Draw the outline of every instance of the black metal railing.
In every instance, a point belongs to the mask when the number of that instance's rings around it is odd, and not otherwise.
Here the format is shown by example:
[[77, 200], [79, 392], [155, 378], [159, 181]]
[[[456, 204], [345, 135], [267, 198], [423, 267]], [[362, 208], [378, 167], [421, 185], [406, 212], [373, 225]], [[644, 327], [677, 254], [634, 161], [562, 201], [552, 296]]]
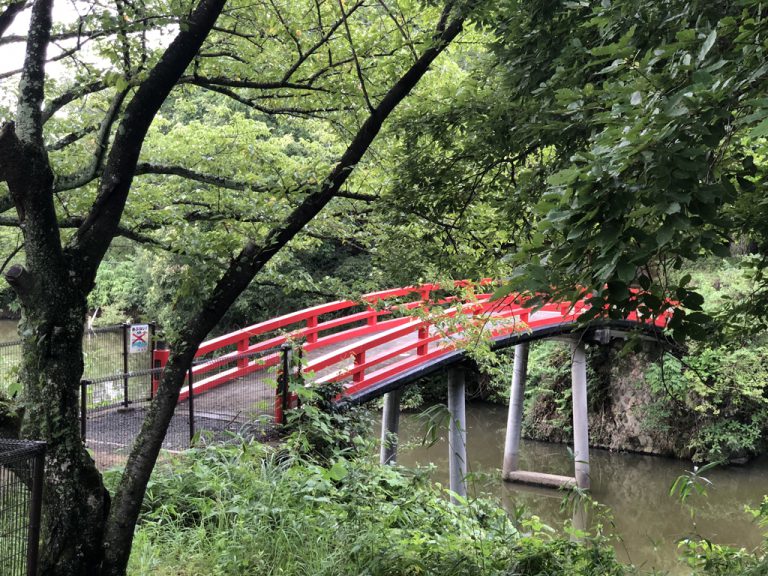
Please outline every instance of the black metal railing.
[[45, 451], [45, 443], [39, 442], [5, 439], [0, 439], [0, 572], [5, 576], [36, 576], [38, 571], [38, 560], [43, 478]]
[[[123, 324], [87, 329], [83, 337], [84, 379], [88, 380], [152, 367], [152, 351], [155, 341], [156, 329], [153, 323], [139, 325]], [[16, 374], [22, 358], [22, 340], [0, 343], [0, 385], [8, 388], [16, 379]], [[144, 327], [145, 331], [143, 335], [134, 330], [139, 327]], [[128, 378], [123, 378], [124, 385], [128, 386]], [[135, 346], [142, 343], [144, 346]]]
[[[275, 425], [274, 416], [280, 370], [280, 349], [272, 349], [255, 353], [244, 353], [222, 360], [217, 358], [194, 362], [195, 373], [189, 372], [184, 385], [185, 398], [178, 403], [162, 447], [173, 451], [187, 449], [199, 438], [203, 437], [206, 441], [225, 441], [237, 435], [262, 437], [271, 433]], [[127, 372], [86, 380], [81, 383], [81, 434], [100, 467], [118, 464], [125, 458], [138, 434], [151, 402], [163, 368], [153, 368]], [[245, 361], [258, 368], [246, 375], [200, 392], [194, 389], [209, 379], [237, 366]]]

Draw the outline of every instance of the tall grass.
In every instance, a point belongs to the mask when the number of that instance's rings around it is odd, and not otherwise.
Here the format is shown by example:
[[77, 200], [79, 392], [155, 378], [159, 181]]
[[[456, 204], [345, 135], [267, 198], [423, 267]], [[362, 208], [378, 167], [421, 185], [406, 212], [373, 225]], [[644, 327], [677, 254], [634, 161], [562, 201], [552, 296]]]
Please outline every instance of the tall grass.
[[[338, 458], [323, 465], [248, 441], [239, 445], [194, 450], [160, 467], [149, 487], [128, 573], [138, 575], [292, 575], [301, 576], [380, 575], [419, 575], [567, 574], [602, 575], [624, 573], [608, 549], [593, 550], [548, 536], [542, 541], [542, 533], [522, 535], [500, 507], [483, 499], [457, 506], [448, 502], [440, 488], [429, 481], [424, 473], [398, 468], [382, 467], [366, 458]], [[544, 572], [529, 572], [538, 565]]]

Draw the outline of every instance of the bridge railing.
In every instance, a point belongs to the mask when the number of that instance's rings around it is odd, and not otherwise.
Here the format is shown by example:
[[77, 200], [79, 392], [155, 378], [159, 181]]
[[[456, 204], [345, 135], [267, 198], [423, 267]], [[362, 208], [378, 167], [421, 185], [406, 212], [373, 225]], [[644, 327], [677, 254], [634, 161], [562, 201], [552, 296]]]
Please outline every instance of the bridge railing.
[[[443, 356], [457, 348], [458, 340], [471, 324], [485, 324], [484, 332], [492, 337], [556, 324], [576, 322], [581, 314], [590, 306], [588, 293], [582, 300], [546, 304], [532, 309], [531, 301], [515, 293], [492, 302], [490, 293], [482, 293], [482, 287], [494, 283], [488, 278], [476, 284], [465, 281], [455, 281], [454, 287], [465, 288], [469, 294], [466, 300], [454, 295], [445, 295], [440, 284], [428, 284], [382, 291], [365, 295], [359, 300], [339, 300], [277, 317], [207, 341], [199, 347], [195, 358], [207, 360], [192, 367], [194, 395], [281, 363], [280, 352], [270, 352], [253, 362], [248, 355], [273, 350], [288, 343], [310, 352], [341, 343], [347, 344], [310, 360], [301, 370], [317, 383], [344, 382], [346, 394], [353, 394], [405, 371]], [[157, 350], [154, 357], [155, 365], [162, 367], [167, 362], [169, 351]], [[283, 395], [277, 394], [275, 413], [282, 413]], [[187, 400], [190, 391], [188, 385], [181, 390], [180, 401]], [[626, 319], [638, 321], [638, 314], [634, 311]], [[652, 320], [663, 327], [666, 318]]]
[[[287, 342], [301, 342], [303, 349], [307, 352], [404, 325], [411, 321], [411, 316], [395, 316], [396, 308], [385, 304], [396, 299], [417, 298], [411, 301], [399, 302], [397, 307], [405, 312], [424, 306], [434, 294], [443, 289], [439, 284], [433, 283], [385, 290], [363, 295], [360, 300], [340, 300], [312, 307], [264, 321], [202, 343], [194, 358], [211, 357], [209, 361], [193, 368], [195, 394], [203, 392], [251, 373], [278, 364], [280, 360], [277, 354], [263, 358], [258, 362], [248, 361], [248, 355], [280, 347]], [[153, 366], [162, 368], [168, 362], [169, 350], [156, 350], [153, 357]], [[463, 280], [454, 282], [454, 288], [471, 288], [476, 284]], [[455, 301], [457, 296], [446, 296], [433, 302], [442, 305]], [[337, 313], [365, 306], [365, 310], [341, 316]], [[186, 400], [190, 391], [186, 386], [182, 389], [179, 401]], [[483, 279], [477, 285], [484, 286], [492, 283], [492, 279]], [[155, 392], [159, 381], [158, 376], [152, 384]], [[335, 317], [322, 319], [331, 315]]]
[[[546, 324], [552, 324], [554, 314], [560, 322], [572, 322], [576, 320], [586, 305], [583, 301], [547, 304], [534, 311], [517, 293], [495, 301], [490, 300], [491, 294], [479, 294], [476, 301], [463, 306], [442, 311], [436, 315], [422, 319], [413, 318], [405, 325], [396, 327], [347, 346], [315, 359], [304, 368], [305, 372], [320, 375], [314, 380], [317, 384], [351, 381], [350, 385], [345, 388], [345, 393], [352, 394], [405, 371], [438, 358], [458, 348], [457, 338], [471, 325], [486, 324], [486, 334], [491, 337], [533, 329]], [[437, 328], [439, 324], [458, 318], [459, 322], [449, 323], [447, 329]], [[416, 336], [392, 347], [392, 343], [410, 336]], [[327, 374], [328, 368], [339, 368]]]

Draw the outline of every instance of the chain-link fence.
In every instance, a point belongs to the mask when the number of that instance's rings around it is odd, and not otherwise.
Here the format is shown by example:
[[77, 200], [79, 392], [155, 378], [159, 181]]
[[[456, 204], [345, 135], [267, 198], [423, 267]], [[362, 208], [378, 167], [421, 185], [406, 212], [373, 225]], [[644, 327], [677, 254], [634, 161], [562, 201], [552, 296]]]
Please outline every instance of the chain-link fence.
[[39, 543], [45, 444], [40, 442], [0, 439], [0, 576], [36, 576]]
[[[151, 368], [152, 353], [155, 337], [155, 327], [152, 323], [137, 325], [125, 324], [87, 329], [83, 337], [84, 379], [90, 380], [116, 374]], [[22, 356], [22, 340], [0, 343], [0, 389], [10, 390], [16, 379]]]
[[11, 387], [11, 383], [17, 381], [17, 374], [21, 361], [21, 356], [22, 352], [21, 341], [13, 341], [9, 342], [0, 342], [0, 390], [7, 390]]
[[[271, 433], [274, 427], [275, 406], [281, 352], [278, 348], [254, 353], [244, 353], [198, 362], [194, 366], [191, 394], [188, 375], [163, 444], [164, 449], [175, 451], [186, 449], [197, 439], [208, 441], [224, 441], [237, 435], [263, 437]], [[126, 458], [147, 414], [162, 368], [153, 368], [84, 380], [81, 387], [81, 427], [82, 435], [100, 467], [105, 467], [121, 463]]]

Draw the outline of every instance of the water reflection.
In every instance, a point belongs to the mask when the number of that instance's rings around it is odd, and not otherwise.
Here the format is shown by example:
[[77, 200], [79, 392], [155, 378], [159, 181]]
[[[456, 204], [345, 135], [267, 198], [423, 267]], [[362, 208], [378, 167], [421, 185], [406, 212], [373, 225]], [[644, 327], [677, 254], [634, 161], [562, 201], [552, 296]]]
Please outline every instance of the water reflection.
[[[691, 497], [697, 511], [693, 520], [689, 511], [667, 493], [677, 476], [692, 468], [689, 462], [657, 457], [591, 450], [592, 497], [611, 509], [613, 521], [605, 527], [617, 540], [616, 548], [619, 558], [649, 568], [669, 570], [672, 575], [686, 572], [676, 561], [678, 540], [696, 533], [718, 543], [754, 547], [760, 543], [759, 531], [743, 511], [744, 504], [757, 505], [768, 490], [768, 458], [763, 458], [746, 467], [712, 471], [705, 475], [713, 482], [707, 499]], [[467, 405], [470, 494], [491, 493], [500, 499], [505, 508], [511, 511], [522, 505], [551, 525], [560, 527], [568, 518], [578, 527], [594, 521], [594, 514], [571, 518], [571, 509], [561, 510], [562, 494], [507, 484], [499, 480], [507, 412], [504, 407], [482, 404]], [[431, 448], [420, 445], [425, 430], [417, 415], [405, 414], [401, 422], [401, 439], [403, 444], [398, 461], [406, 466], [435, 464], [434, 479], [444, 484], [448, 481], [447, 447], [444, 433]], [[524, 441], [521, 452], [521, 469], [572, 475], [572, 463], [566, 446], [529, 441]]]

